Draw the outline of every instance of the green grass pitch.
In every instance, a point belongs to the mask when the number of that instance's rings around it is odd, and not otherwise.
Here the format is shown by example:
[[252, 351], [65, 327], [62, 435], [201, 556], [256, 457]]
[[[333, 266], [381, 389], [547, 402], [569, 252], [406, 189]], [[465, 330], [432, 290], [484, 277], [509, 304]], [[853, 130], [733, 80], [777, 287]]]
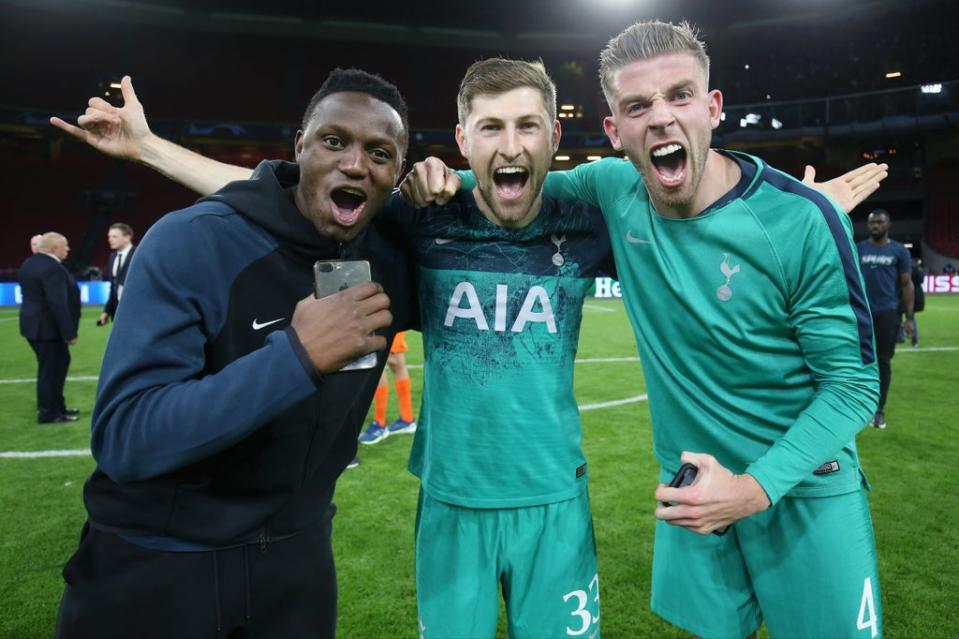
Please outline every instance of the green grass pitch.
[[[874, 487], [870, 497], [877, 537], [887, 638], [955, 637], [959, 632], [959, 473], [959, 400], [959, 297], [930, 297], [920, 319], [921, 349], [900, 346], [893, 362], [894, 378], [887, 409], [888, 430], [865, 429], [857, 438], [863, 465]], [[51, 637], [62, 586], [61, 567], [75, 549], [83, 519], [82, 484], [94, 465], [90, 456], [13, 458], [7, 452], [85, 449], [89, 446], [89, 423], [100, 360], [110, 329], [93, 325], [99, 309], [85, 308], [78, 345], [74, 347], [66, 399], [82, 410], [82, 421], [72, 426], [38, 426], [35, 422], [33, 353], [18, 333], [15, 308], [0, 308], [0, 496], [0, 638]], [[655, 617], [648, 609], [656, 469], [651, 452], [650, 420], [645, 402], [636, 400], [646, 390], [623, 305], [617, 301], [595, 300], [586, 305], [576, 373], [576, 392], [583, 411], [584, 442], [591, 473], [591, 494], [600, 562], [603, 635], [606, 639], [688, 636]], [[361, 467], [345, 473], [338, 485], [334, 540], [340, 589], [339, 632], [341, 637], [367, 639], [417, 636], [412, 545], [417, 482], [405, 469], [412, 436], [394, 436], [376, 445], [360, 447]], [[420, 336], [411, 332], [409, 362], [415, 366], [422, 362]], [[419, 396], [422, 369], [412, 369], [415, 402]], [[588, 406], [633, 398], [631, 402], [608, 406]], [[395, 399], [391, 400], [390, 419], [396, 415]], [[506, 637], [503, 621], [497, 636]]]

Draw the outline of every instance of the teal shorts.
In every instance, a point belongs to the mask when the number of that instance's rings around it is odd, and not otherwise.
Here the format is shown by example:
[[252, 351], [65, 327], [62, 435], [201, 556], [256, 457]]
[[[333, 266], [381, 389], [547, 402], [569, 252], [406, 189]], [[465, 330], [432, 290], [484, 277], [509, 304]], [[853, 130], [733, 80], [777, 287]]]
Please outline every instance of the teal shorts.
[[546, 505], [503, 509], [471, 509], [436, 501], [421, 490], [416, 523], [416, 587], [421, 639], [489, 639], [495, 636], [499, 607], [499, 594], [501, 588], [507, 613], [509, 638], [521, 639], [564, 637], [600, 638], [599, 586], [594, 535], [587, 492], [573, 499]]
[[654, 548], [651, 607], [662, 618], [703, 638], [741, 638], [753, 633], [764, 620], [773, 639], [815, 637], [873, 639], [883, 636], [882, 612], [873, 530], [865, 490], [835, 496], [814, 498], [784, 498], [773, 508], [736, 522], [725, 536], [700, 535], [658, 520]]

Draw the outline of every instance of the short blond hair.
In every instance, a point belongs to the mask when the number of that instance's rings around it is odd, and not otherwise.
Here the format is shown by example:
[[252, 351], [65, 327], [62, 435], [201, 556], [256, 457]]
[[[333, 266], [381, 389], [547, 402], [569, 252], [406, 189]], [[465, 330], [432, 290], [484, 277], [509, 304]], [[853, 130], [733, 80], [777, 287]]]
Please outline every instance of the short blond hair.
[[531, 88], [540, 92], [551, 123], [556, 120], [556, 86], [548, 74], [541, 60], [534, 61], [516, 60], [501, 58], [492, 58], [476, 62], [469, 67], [462, 79], [457, 97], [459, 123], [464, 126], [471, 111], [473, 98], [480, 95], [499, 95], [520, 88]]
[[671, 53], [690, 53], [700, 64], [704, 72], [708, 89], [710, 60], [705, 50], [705, 45], [699, 38], [698, 30], [685, 21], [677, 25], [660, 21], [647, 21], [635, 23], [610, 40], [600, 54], [599, 76], [605, 97], [610, 103], [614, 90], [614, 76], [618, 70], [634, 62], [649, 59]]

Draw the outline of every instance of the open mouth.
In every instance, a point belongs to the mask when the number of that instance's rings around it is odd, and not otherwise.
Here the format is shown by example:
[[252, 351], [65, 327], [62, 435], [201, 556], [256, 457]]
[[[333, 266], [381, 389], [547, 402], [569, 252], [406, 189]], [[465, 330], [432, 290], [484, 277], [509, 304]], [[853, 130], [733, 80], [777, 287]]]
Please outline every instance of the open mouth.
[[650, 158], [660, 183], [666, 187], [674, 187], [682, 184], [686, 175], [686, 163], [687, 155], [685, 150], [679, 143], [670, 143], [654, 148], [650, 154]]
[[506, 200], [513, 200], [519, 198], [523, 193], [529, 178], [529, 173], [526, 168], [514, 166], [507, 166], [495, 169], [493, 173], [493, 180], [497, 196], [501, 199]]
[[346, 226], [351, 226], [356, 223], [365, 207], [367, 198], [366, 194], [360, 189], [353, 187], [341, 187], [333, 190], [331, 194], [332, 210], [334, 218], [339, 225]]

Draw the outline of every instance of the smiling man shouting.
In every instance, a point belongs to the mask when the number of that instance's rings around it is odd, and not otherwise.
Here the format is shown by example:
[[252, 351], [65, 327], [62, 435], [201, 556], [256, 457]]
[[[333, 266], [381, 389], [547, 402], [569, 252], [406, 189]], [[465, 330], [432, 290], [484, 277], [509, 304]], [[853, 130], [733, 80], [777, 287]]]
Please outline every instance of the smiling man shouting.
[[[573, 371], [584, 301], [599, 271], [612, 272], [609, 240], [599, 210], [580, 202], [543, 196], [542, 185], [562, 134], [556, 115], [556, 87], [541, 63], [494, 58], [472, 64], [462, 79], [458, 96], [457, 145], [477, 177], [477, 188], [459, 193], [445, 205], [395, 212], [417, 262], [425, 362], [423, 400], [409, 466], [422, 483], [416, 529], [416, 579], [422, 639], [457, 637], [484, 639], [495, 637], [501, 591], [512, 638], [600, 636], [599, 582], [580, 419], [573, 391]], [[403, 182], [407, 190], [417, 182], [415, 176]]]
[[[410, 291], [404, 256], [366, 225], [388, 197], [400, 173], [407, 144], [406, 107], [396, 88], [381, 79], [357, 70], [335, 70], [310, 102], [295, 141], [296, 162], [261, 162], [249, 180], [233, 182], [193, 206], [162, 218], [144, 237], [125, 284], [121, 322], [115, 325], [105, 354], [93, 417], [92, 450], [98, 465], [83, 490], [88, 517], [79, 548], [63, 570], [66, 584], [58, 621], [58, 637], [191, 637], [196, 636], [331, 637], [335, 634], [336, 584], [330, 540], [335, 480], [355, 454], [356, 439], [387, 357], [380, 355], [375, 369], [337, 372], [359, 356], [386, 348], [397, 328], [408, 325]], [[314, 261], [340, 258], [369, 259], [374, 280], [320, 300], [312, 297]], [[135, 101], [127, 78], [124, 95]]]
[[[608, 226], [627, 309], [639, 349], [649, 393], [655, 453], [666, 483], [684, 461], [697, 465], [700, 474], [690, 487], [658, 489], [657, 523], [653, 563], [652, 608], [664, 618], [702, 637], [745, 637], [765, 621], [772, 636], [878, 637], [883, 630], [872, 526], [854, 438], [875, 410], [878, 387], [874, 342], [849, 220], [832, 201], [753, 156], [710, 148], [712, 131], [719, 125], [723, 103], [721, 91], [709, 88], [709, 58], [690, 26], [647, 21], [630, 27], [611, 40], [600, 56], [600, 78], [611, 113], [603, 123], [613, 148], [624, 151], [628, 159], [605, 159], [547, 179], [546, 192], [600, 205]], [[732, 526], [724, 537], [708, 534]]]

